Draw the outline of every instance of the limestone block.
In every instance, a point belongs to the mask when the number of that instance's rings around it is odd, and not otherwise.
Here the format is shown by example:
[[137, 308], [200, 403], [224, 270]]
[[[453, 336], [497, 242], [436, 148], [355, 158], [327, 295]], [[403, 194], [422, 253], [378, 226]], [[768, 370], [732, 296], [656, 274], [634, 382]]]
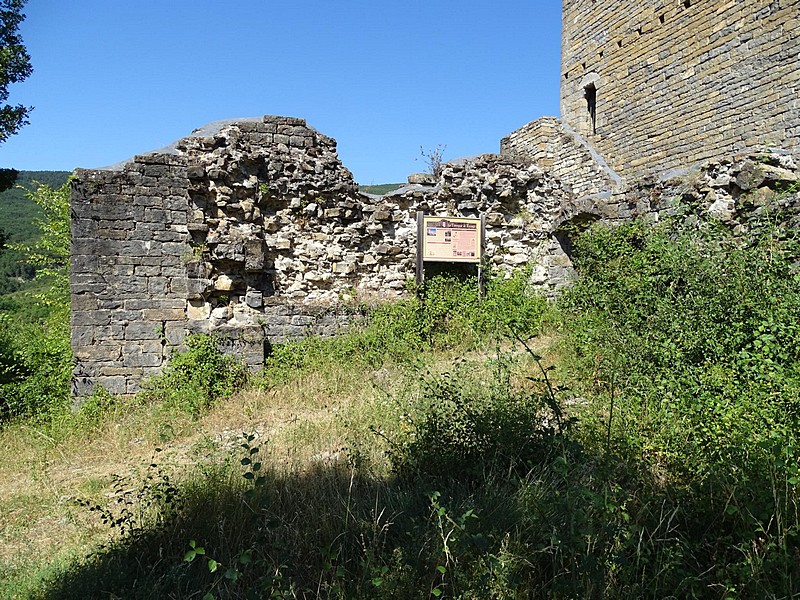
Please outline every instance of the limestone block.
[[127, 393], [127, 381], [125, 376], [103, 376], [96, 379], [96, 385], [102, 387], [109, 393], [113, 395], [123, 395]]
[[154, 309], [144, 309], [143, 314], [144, 320], [157, 322], [158, 321], [182, 321], [186, 316], [184, 309], [171, 309], [158, 308]]
[[768, 164], [764, 164], [759, 167], [761, 167], [761, 171], [766, 181], [775, 182], [793, 183], [798, 181], [798, 175], [790, 170], [780, 167], [773, 166]]
[[764, 182], [765, 178], [763, 171], [763, 165], [758, 165], [750, 161], [745, 161], [740, 167], [735, 181], [738, 187], [744, 191], [748, 191], [757, 188]]
[[121, 356], [121, 345], [113, 341], [103, 343], [98, 343], [87, 346], [75, 347], [72, 348], [75, 358], [80, 361], [88, 362], [112, 362]]
[[187, 302], [186, 313], [186, 318], [190, 320], [203, 320], [208, 319], [211, 315], [211, 307], [210, 303], [199, 300], [190, 300]]
[[123, 365], [130, 367], [160, 367], [165, 361], [165, 360], [161, 353], [132, 352], [129, 354], [123, 354]]
[[264, 245], [262, 241], [258, 239], [251, 239], [246, 241], [244, 245], [245, 271], [252, 272], [261, 271], [264, 267], [265, 258], [264, 251]]
[[140, 322], [133, 322], [129, 323], [125, 326], [124, 335], [124, 340], [151, 340], [160, 338], [160, 323], [149, 321], [144, 321]]
[[408, 183], [412, 185], [427, 185], [434, 186], [437, 182], [437, 178], [433, 174], [427, 173], [417, 173], [415, 174], [410, 174], [408, 177]]
[[245, 248], [243, 244], [237, 243], [219, 243], [214, 248], [212, 252], [213, 258], [217, 259], [228, 260], [236, 262], [245, 262]]
[[229, 276], [225, 274], [220, 274], [214, 282], [214, 289], [218, 291], [222, 291], [224, 292], [233, 290], [236, 286], [234, 280]]
[[392, 216], [391, 212], [388, 208], [383, 207], [376, 209], [373, 213], [373, 219], [376, 221], [390, 221]]
[[207, 279], [189, 279], [187, 282], [187, 294], [188, 298], [193, 300], [202, 298], [211, 288], [212, 290], [213, 283]]
[[259, 308], [263, 306], [263, 292], [256, 290], [248, 290], [246, 294], [245, 299], [246, 304], [252, 308]]
[[171, 346], [177, 346], [183, 344], [186, 336], [186, 328], [182, 322], [171, 322], [166, 324], [164, 335], [167, 344]]

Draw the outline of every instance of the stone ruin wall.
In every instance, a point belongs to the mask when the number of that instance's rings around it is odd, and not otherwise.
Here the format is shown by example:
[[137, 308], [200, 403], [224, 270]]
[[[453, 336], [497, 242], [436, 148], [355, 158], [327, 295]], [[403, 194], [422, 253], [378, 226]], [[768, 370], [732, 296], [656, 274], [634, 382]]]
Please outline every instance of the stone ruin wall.
[[[725, 156], [773, 147], [796, 153], [800, 150], [800, 6], [799, 0], [712, 1], [708, 0], [650, 0], [634, 3], [617, 1], [563, 0], [561, 110], [562, 120], [586, 138], [611, 166], [629, 181]], [[586, 91], [590, 85], [596, 89], [595, 127], [589, 114]]]
[[548, 289], [566, 283], [572, 267], [555, 234], [561, 223], [594, 208], [579, 200], [530, 158], [507, 155], [485, 155], [445, 165], [440, 178], [427, 185], [411, 185], [385, 196], [364, 195], [337, 157], [336, 141], [308, 127], [303, 119], [269, 117], [223, 122], [198, 130], [166, 150], [134, 157], [131, 161], [105, 170], [77, 170], [72, 184], [73, 240], [71, 272], [72, 346], [76, 358], [74, 394], [83, 397], [99, 385], [116, 394], [135, 394], [142, 379], [158, 372], [191, 332], [215, 332], [228, 341], [229, 349], [255, 367], [264, 361], [264, 341], [282, 341], [311, 333], [330, 334], [349, 321], [353, 304], [401, 297], [416, 271], [416, 211], [445, 216], [486, 216], [486, 258], [497, 270], [507, 272], [532, 264], [532, 283]]
[[562, 121], [554, 117], [542, 117], [513, 132], [501, 140], [501, 154], [524, 156], [531, 158], [537, 165], [558, 177], [571, 193], [580, 198], [609, 199], [612, 193], [621, 183], [621, 178], [606, 165], [584, 138], [573, 130]]
[[[554, 119], [542, 119], [525, 131], [538, 130], [539, 146], [526, 145], [529, 135], [503, 140], [504, 154], [489, 154], [445, 164], [438, 179], [426, 177], [428, 185], [410, 185], [384, 196], [363, 194], [336, 156], [336, 141], [313, 130], [301, 119], [266, 117], [213, 124], [161, 151], [138, 156], [127, 163], [103, 170], [77, 170], [72, 185], [72, 348], [76, 358], [74, 394], [85, 397], [98, 385], [115, 394], [135, 394], [143, 378], [158, 373], [191, 332], [215, 333], [225, 340], [228, 349], [255, 368], [264, 363], [265, 345], [310, 334], [332, 335], [351, 321], [359, 304], [399, 298], [416, 272], [416, 211], [443, 216], [486, 217], [486, 259], [500, 273], [531, 267], [531, 284], [547, 292], [567, 283], [572, 275], [567, 227], [600, 219], [609, 222], [688, 210], [699, 220], [717, 219], [735, 228], [747, 227], [751, 216], [773, 208], [775, 194], [798, 182], [798, 167], [790, 155], [776, 153], [715, 160], [685, 175], [608, 190], [615, 184], [613, 173], [595, 161], [578, 137]], [[782, 199], [791, 227], [799, 225], [800, 195]]]

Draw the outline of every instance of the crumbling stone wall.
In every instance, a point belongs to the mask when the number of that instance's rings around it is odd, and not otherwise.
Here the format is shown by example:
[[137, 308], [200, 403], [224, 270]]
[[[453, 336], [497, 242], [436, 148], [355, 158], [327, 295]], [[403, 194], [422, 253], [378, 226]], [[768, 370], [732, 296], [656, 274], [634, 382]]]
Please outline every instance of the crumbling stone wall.
[[760, 153], [717, 158], [688, 171], [654, 182], [641, 183], [628, 189], [624, 194], [631, 203], [637, 203], [641, 210], [640, 214], [657, 220], [665, 216], [674, 216], [697, 224], [711, 222], [727, 226], [734, 234], [744, 233], [754, 227], [770, 227], [780, 234], [789, 232], [793, 237], [800, 226], [800, 169], [791, 155], [779, 153]]
[[720, 157], [770, 147], [782, 148], [797, 153], [800, 142], [800, 62], [800, 35], [800, 5], [797, 0], [755, 0], [748, 2], [693, 0], [648, 0], [641, 2], [596, 2], [592, 0], [564, 0], [563, 7], [561, 119], [586, 138], [614, 170], [629, 182], [680, 167], [687, 167]]
[[384, 197], [362, 194], [336, 154], [336, 141], [312, 129], [301, 118], [269, 117], [213, 123], [168, 148], [105, 170], [78, 170], [73, 184], [72, 343], [76, 358], [75, 394], [86, 395], [98, 384], [119, 395], [135, 392], [143, 378], [158, 372], [189, 332], [213, 332], [227, 338], [230, 350], [255, 367], [263, 363], [265, 341], [282, 341], [311, 333], [332, 334], [353, 319], [347, 302], [354, 299], [385, 300], [400, 297], [416, 272], [416, 211], [445, 216], [487, 216], [486, 257], [496, 269], [507, 272], [531, 264], [533, 282], [549, 290], [564, 284], [571, 277], [571, 264], [556, 236], [560, 225], [578, 215], [603, 213], [592, 199], [579, 199], [529, 157], [512, 155], [485, 155], [445, 165], [438, 180], [408, 186]]

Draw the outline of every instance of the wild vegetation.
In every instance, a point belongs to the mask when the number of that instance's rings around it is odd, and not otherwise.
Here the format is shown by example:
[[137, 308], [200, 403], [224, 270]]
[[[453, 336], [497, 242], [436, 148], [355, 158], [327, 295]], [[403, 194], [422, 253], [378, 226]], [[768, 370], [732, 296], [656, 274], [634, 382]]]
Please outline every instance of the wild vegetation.
[[[66, 407], [42, 412], [37, 401], [15, 404], [0, 432], [0, 567], [0, 597], [28, 598], [791, 598], [800, 593], [798, 420], [800, 413], [800, 281], [797, 238], [767, 222], [735, 237], [724, 229], [675, 221], [656, 226], [639, 222], [612, 228], [594, 226], [574, 242], [579, 279], [555, 304], [529, 293], [524, 272], [510, 279], [491, 276], [483, 299], [471, 281], [450, 277], [430, 279], [418, 297], [371, 309], [361, 326], [335, 339], [309, 339], [276, 347], [262, 373], [248, 374], [234, 360], [220, 356], [213, 338], [199, 337], [135, 398], [114, 398], [98, 393], [74, 413]], [[66, 387], [56, 368], [52, 384]], [[69, 364], [59, 354], [48, 361]]]
[[[26, 18], [22, 11], [26, 0], [0, 0], [0, 44], [2, 48], [2, 60], [0, 64], [0, 143], [4, 142], [12, 135], [16, 134], [20, 128], [28, 123], [28, 115], [33, 108], [20, 105], [5, 104], [9, 97], [8, 84], [18, 83], [25, 80], [32, 72], [29, 55], [23, 43], [18, 30], [20, 23]], [[0, 182], [9, 170], [4, 169], [5, 173], [0, 174]]]
[[395, 184], [389, 184], [367, 185], [359, 185], [360, 191], [371, 194], [382, 195], [398, 189], [405, 184], [400, 183]]
[[53, 188], [60, 188], [66, 181], [70, 173], [58, 171], [22, 171], [17, 175], [15, 184], [9, 189], [0, 192], [0, 302], [13, 302], [13, 298], [6, 297], [11, 293], [34, 286], [35, 267], [27, 262], [25, 252], [16, 246], [30, 242], [42, 235], [37, 223], [42, 217], [42, 212], [37, 203], [29, 197], [30, 193], [36, 190], [41, 183]]
[[28, 192], [28, 214], [33, 214], [38, 231], [35, 235], [25, 235], [24, 229], [14, 228], [11, 233], [20, 241], [11, 245], [7, 252], [12, 253], [35, 273], [34, 279], [15, 292], [0, 296], [0, 419], [18, 416], [47, 421], [66, 410], [69, 404], [69, 383], [71, 375], [71, 357], [69, 341], [69, 312], [68, 267], [70, 242], [69, 191], [66, 182], [57, 189], [41, 182], [34, 191]]

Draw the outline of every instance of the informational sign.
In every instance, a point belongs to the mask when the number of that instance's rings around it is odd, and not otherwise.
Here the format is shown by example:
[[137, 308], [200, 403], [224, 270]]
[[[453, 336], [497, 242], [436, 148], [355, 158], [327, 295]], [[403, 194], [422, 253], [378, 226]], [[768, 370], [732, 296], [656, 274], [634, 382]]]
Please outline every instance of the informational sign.
[[424, 216], [420, 244], [424, 261], [481, 263], [481, 220], [472, 218]]

